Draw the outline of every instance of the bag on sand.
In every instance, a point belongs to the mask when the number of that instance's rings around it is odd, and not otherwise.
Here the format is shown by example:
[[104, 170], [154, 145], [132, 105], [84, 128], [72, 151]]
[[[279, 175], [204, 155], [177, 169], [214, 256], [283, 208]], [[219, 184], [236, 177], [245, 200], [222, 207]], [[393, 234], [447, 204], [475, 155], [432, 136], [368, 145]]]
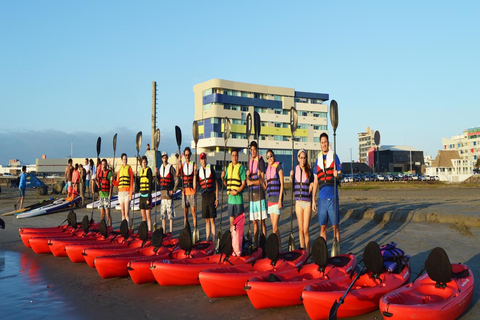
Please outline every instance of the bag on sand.
[[233, 225], [231, 228], [232, 243], [233, 253], [234, 256], [240, 256], [242, 252], [242, 246], [244, 229], [245, 221], [245, 214], [243, 213], [241, 214], [235, 218]]

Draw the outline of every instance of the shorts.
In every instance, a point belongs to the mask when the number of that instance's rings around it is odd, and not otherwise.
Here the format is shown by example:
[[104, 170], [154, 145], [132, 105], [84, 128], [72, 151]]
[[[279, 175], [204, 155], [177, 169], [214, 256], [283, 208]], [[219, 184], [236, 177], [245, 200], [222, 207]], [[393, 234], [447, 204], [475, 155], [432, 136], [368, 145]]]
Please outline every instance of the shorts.
[[162, 199], [161, 202], [161, 210], [160, 208], [161, 214], [161, 219], [164, 220], [165, 220], [168, 215], [168, 219], [172, 219], [175, 217], [175, 213], [174, 209], [173, 200], [171, 199]]
[[309, 201], [296, 200], [296, 204], [298, 204], [304, 211], [307, 207], [311, 206], [311, 202]]
[[243, 213], [244, 213], [244, 208], [243, 203], [241, 204], [228, 204], [228, 213], [230, 217], [236, 217]]
[[25, 197], [25, 195], [26, 189], [24, 188], [19, 188], [20, 197]]
[[84, 196], [85, 190], [85, 184], [83, 183], [79, 183], [79, 191], [80, 195], [83, 199]]
[[72, 183], [71, 181], [67, 181], [65, 185], [65, 190], [70, 193], [71, 193]]
[[[152, 200], [151, 196], [147, 196], [147, 197], [140, 196], [139, 208], [145, 210], [150, 210], [152, 206]], [[147, 205], [147, 201], [149, 202]]]
[[318, 219], [319, 225], [327, 225], [328, 219], [334, 225], [338, 225], [339, 223], [338, 215], [339, 209], [338, 203], [338, 199], [337, 197], [336, 214], [334, 212], [334, 203], [333, 199], [319, 199], [318, 210]]
[[110, 208], [110, 202], [109, 198], [100, 198], [99, 200], [98, 209], [102, 210], [103, 209], [109, 210]]
[[125, 202], [129, 202], [131, 199], [128, 191], [120, 191], [122, 192], [118, 192], [118, 200], [120, 204]]
[[214, 192], [208, 192], [202, 195], [202, 216], [205, 220], [206, 219], [216, 218], [217, 215], [215, 205], [215, 201], [216, 197]]
[[182, 207], [184, 208], [195, 207], [195, 195], [181, 195], [182, 199]]
[[273, 214], [280, 215], [281, 213], [281, 209], [279, 209], [279, 207], [278, 202], [268, 202], [268, 214]]
[[86, 180], [85, 185], [86, 188], [89, 188], [90, 184], [90, 180]]
[[266, 200], [264, 199], [263, 199], [259, 201], [251, 201], [250, 204], [250, 219], [253, 220], [264, 220], [268, 217], [267, 216]]

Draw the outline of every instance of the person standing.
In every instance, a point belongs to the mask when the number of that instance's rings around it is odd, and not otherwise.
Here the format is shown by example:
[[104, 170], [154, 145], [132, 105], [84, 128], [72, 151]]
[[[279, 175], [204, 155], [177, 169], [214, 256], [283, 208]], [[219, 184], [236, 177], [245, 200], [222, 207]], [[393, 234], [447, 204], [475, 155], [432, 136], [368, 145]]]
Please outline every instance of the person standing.
[[79, 178], [80, 176], [79, 185], [79, 193], [82, 199], [81, 204], [82, 208], [84, 206], [85, 190], [85, 185], [86, 173], [84, 168], [82, 164], [79, 164]]
[[84, 169], [86, 174], [85, 183], [85, 189], [88, 193], [90, 196], [90, 187], [91, 173], [91, 169], [90, 165], [89, 160], [90, 159], [86, 158], [85, 159]]
[[89, 162], [91, 175], [90, 186], [90, 190], [92, 197], [93, 197], [95, 189], [96, 170], [96, 168], [93, 159], [90, 159]]
[[193, 219], [193, 225], [194, 229], [197, 228], [197, 221], [195, 204], [196, 188], [196, 164], [190, 160], [191, 155], [191, 151], [189, 147], [185, 147], [184, 152], [185, 161], [182, 165], [181, 161], [177, 162], [177, 175], [182, 177], [183, 184], [182, 197], [182, 205], [184, 209], [184, 225], [187, 224], [189, 208], [191, 208], [192, 215]]
[[[320, 136], [321, 151], [318, 155], [314, 170], [314, 179], [313, 192], [316, 193], [317, 188], [319, 185], [318, 204], [319, 211], [318, 214], [318, 219], [320, 227], [320, 235], [326, 240], [327, 223], [329, 219], [333, 227], [333, 234], [340, 244], [339, 221], [339, 206], [338, 187], [339, 183], [337, 181], [336, 199], [334, 199], [334, 179], [337, 179], [341, 173], [341, 162], [336, 154], [334, 160], [334, 152], [329, 149], [329, 145], [328, 134], [322, 133]], [[315, 201], [312, 201], [312, 205], [313, 211], [316, 211], [317, 205]], [[335, 200], [337, 204], [333, 204]], [[334, 209], [336, 206], [336, 213]]]
[[309, 228], [311, 216], [312, 193], [314, 178], [310, 168], [307, 156], [307, 153], [305, 149], [300, 149], [297, 154], [297, 158], [298, 164], [295, 168], [295, 173], [292, 169], [290, 176], [291, 180], [293, 183], [295, 202], [295, 210], [298, 223], [298, 230], [300, 247], [306, 249], [309, 254], [310, 252], [310, 245]]
[[99, 188], [99, 203], [98, 207], [100, 210], [101, 216], [101, 220], [107, 218], [107, 226], [112, 227], [112, 221], [110, 213], [110, 209], [111, 197], [113, 186], [112, 179], [113, 175], [111, 171], [107, 166], [107, 160], [103, 158], [101, 170], [97, 172], [97, 177]]
[[164, 231], [166, 231], [166, 223], [167, 217], [169, 220], [169, 232], [172, 233], [173, 231], [173, 219], [175, 215], [173, 200], [173, 193], [177, 186], [178, 182], [176, 178], [176, 172], [173, 166], [167, 162], [168, 160], [168, 154], [165, 150], [162, 153], [162, 164], [159, 169], [155, 168], [155, 175], [158, 182], [160, 186], [161, 196], [161, 212], [162, 226]]
[[134, 178], [133, 175], [133, 171], [130, 165], [127, 164], [127, 154], [123, 152], [121, 156], [122, 164], [119, 171], [117, 175], [117, 179], [113, 181], [114, 186], [118, 186], [118, 200], [120, 204], [122, 216], [122, 221], [126, 219], [129, 224], [129, 216], [130, 200], [132, 199], [133, 185]]
[[78, 170], [79, 168], [78, 163], [76, 163], [74, 169], [72, 173], [72, 193], [73, 197], [77, 197], [79, 193], [79, 189], [80, 175]]
[[262, 157], [258, 153], [258, 146], [256, 141], [252, 141], [250, 145], [250, 151], [251, 155], [248, 169], [246, 173], [247, 180], [246, 182], [251, 192], [251, 197], [249, 205], [250, 219], [253, 220], [254, 232], [254, 246], [258, 248], [259, 232], [260, 227], [262, 232], [266, 237], [266, 227], [265, 220], [267, 217], [267, 209], [265, 197], [265, 190], [260, 187], [264, 184], [265, 174], [265, 163]]
[[266, 155], [268, 166], [266, 170], [266, 178], [263, 185], [266, 191], [267, 197], [268, 214], [270, 215], [272, 226], [272, 232], [277, 234], [279, 246], [281, 249], [281, 235], [278, 227], [281, 211], [283, 204], [284, 177], [283, 173], [283, 169], [281, 163], [275, 161], [275, 156], [273, 150], [269, 149]]
[[65, 183], [65, 188], [67, 191], [67, 198], [70, 198], [72, 194], [72, 176], [73, 168], [72, 163], [73, 163], [72, 159], [69, 159], [65, 171], [65, 178], [64, 176]]
[[197, 176], [199, 181], [200, 188], [200, 192], [202, 195], [202, 216], [206, 221], [206, 241], [208, 241], [210, 237], [210, 232], [212, 235], [212, 240], [215, 244], [215, 219], [217, 215], [216, 210], [218, 203], [218, 184], [216, 178], [216, 174], [214, 168], [209, 164], [207, 164], [207, 159], [206, 153], [201, 153], [199, 157], [201, 166], [198, 170]]
[[146, 156], [142, 156], [141, 161], [141, 166], [142, 166], [139, 178], [140, 184], [140, 189], [139, 187], [140, 195], [140, 205], [139, 205], [142, 217], [142, 221], [147, 221], [148, 231], [151, 231], [152, 224], [151, 223], [151, 216], [152, 198], [151, 191], [152, 193], [153, 178], [152, 171], [148, 166], [148, 161]]
[[[228, 200], [228, 211], [230, 223], [230, 229], [232, 233], [232, 244], [235, 256], [241, 254], [242, 243], [241, 240], [237, 241], [236, 242], [234, 233], [237, 233], [237, 227], [235, 224], [235, 219], [242, 215], [244, 216], [243, 193], [246, 183], [246, 175], [244, 167], [238, 161], [238, 150], [235, 149], [231, 151], [231, 162], [228, 166], [227, 170], [222, 172], [221, 176], [222, 182], [227, 188]], [[241, 232], [238, 236], [239, 239], [243, 239], [243, 231], [244, 225], [240, 225]], [[244, 223], [244, 217], [242, 222]]]
[[24, 200], [26, 191], [26, 166], [22, 166], [22, 172], [20, 175], [19, 179], [19, 183], [18, 188], [19, 188], [20, 196], [18, 200], [14, 205], [15, 210], [19, 209], [23, 209]]

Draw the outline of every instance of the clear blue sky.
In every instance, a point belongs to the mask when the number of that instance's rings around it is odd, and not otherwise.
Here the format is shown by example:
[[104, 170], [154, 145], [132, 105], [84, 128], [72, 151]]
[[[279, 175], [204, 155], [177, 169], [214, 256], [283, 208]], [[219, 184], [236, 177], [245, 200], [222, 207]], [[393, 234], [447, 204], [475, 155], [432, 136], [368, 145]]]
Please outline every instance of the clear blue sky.
[[216, 1], [0, 1], [0, 103], [1, 115], [0, 138], [0, 164], [6, 164], [11, 157], [31, 164], [44, 153], [49, 159], [70, 155], [70, 142], [74, 142], [74, 156], [95, 156], [96, 137], [102, 136], [102, 156], [112, 156], [112, 135], [118, 131], [117, 152], [135, 153], [135, 133], [141, 130], [145, 133], [143, 147], [150, 138], [151, 82], [157, 81], [159, 89], [159, 115], [157, 124], [162, 133], [160, 148], [175, 151], [174, 124], [183, 128], [185, 142], [190, 137], [193, 118], [193, 85], [214, 78], [294, 88], [299, 91], [326, 92], [339, 103], [339, 125], [337, 131], [337, 151], [342, 161], [350, 161], [350, 147], [357, 160], [357, 134], [368, 126], [381, 132], [381, 144], [409, 145], [433, 156], [442, 148], [441, 138], [462, 133], [464, 129], [480, 125], [478, 114], [480, 18], [480, 4], [475, 1], [452, 2], [448, 1], [246, 1], [242, 2]]

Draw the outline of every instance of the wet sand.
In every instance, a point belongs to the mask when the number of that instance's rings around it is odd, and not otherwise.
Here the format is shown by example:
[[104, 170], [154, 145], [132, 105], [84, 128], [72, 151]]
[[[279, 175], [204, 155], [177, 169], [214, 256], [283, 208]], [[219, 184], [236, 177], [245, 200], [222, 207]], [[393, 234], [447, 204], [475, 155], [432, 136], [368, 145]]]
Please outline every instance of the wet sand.
[[[476, 278], [480, 280], [480, 252], [478, 244], [480, 237], [480, 188], [463, 188], [459, 185], [439, 188], [387, 189], [358, 190], [346, 189], [340, 190], [341, 226], [341, 250], [361, 255], [366, 244], [373, 240], [381, 244], [394, 241], [411, 256], [412, 274], [416, 276], [432, 248], [439, 246], [444, 247], [452, 262], [463, 262], [471, 267]], [[0, 230], [0, 249], [18, 252], [31, 258], [31, 268], [36, 268], [45, 279], [45, 290], [53, 295], [63, 297], [66, 301], [65, 308], [77, 319], [108, 317], [119, 319], [189, 318], [202, 319], [309, 319], [303, 306], [262, 310], [255, 310], [246, 296], [222, 299], [210, 299], [203, 292], [200, 286], [180, 287], [162, 287], [157, 284], [136, 285], [128, 278], [102, 279], [95, 270], [84, 264], [74, 264], [67, 258], [57, 258], [51, 255], [37, 255], [23, 245], [18, 235], [18, 227], [56, 226], [66, 218], [67, 211], [28, 219], [17, 219], [12, 216], [2, 218], [6, 223], [6, 230]], [[18, 191], [4, 187], [0, 196], [0, 214], [12, 210]], [[288, 200], [281, 216], [280, 229], [285, 250], [290, 228], [290, 209]], [[480, 315], [479, 299], [480, 290], [477, 284], [471, 305], [462, 319], [478, 319]], [[176, 201], [176, 215], [173, 234], [178, 235], [183, 223], [180, 201]], [[311, 220], [310, 234], [313, 240], [320, 234], [316, 213]], [[34, 191], [27, 191], [26, 205], [39, 201], [42, 197], [34, 197]], [[382, 319], [380, 312], [376, 311], [354, 319]], [[79, 220], [86, 214], [90, 215], [91, 209], [75, 209]], [[114, 227], [119, 225], [120, 212], [113, 210]], [[201, 238], [205, 237], [203, 221], [198, 213]], [[224, 212], [222, 231], [227, 230], [228, 220]], [[138, 210], [135, 214], [136, 226], [140, 221]], [[267, 221], [267, 233], [271, 233], [271, 224]], [[99, 212], [95, 210], [94, 218], [99, 219]], [[50, 314], [48, 318], [62, 318]], [[7, 314], [15, 312], [14, 306]], [[296, 219], [294, 219], [294, 232], [296, 227]]]

